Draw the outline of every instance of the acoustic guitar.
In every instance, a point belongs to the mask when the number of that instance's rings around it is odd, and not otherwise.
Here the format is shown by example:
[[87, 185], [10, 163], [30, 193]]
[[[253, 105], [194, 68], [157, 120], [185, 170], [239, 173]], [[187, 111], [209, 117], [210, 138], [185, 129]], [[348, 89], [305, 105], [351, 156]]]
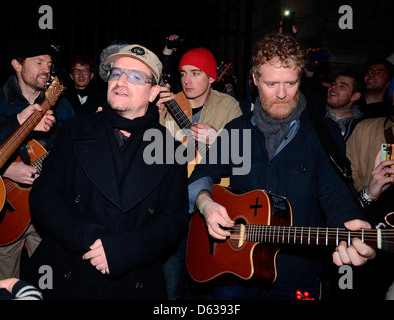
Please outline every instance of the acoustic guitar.
[[[7, 197], [7, 202], [0, 215], [0, 247], [9, 245], [21, 237], [29, 226], [31, 219], [28, 199], [31, 188], [31, 186], [26, 186], [20, 185], [10, 180], [5, 178], [4, 183]], [[41, 174], [43, 160], [46, 158], [49, 153], [42, 145], [35, 140], [30, 140], [27, 145], [27, 150], [31, 161], [31, 165], [37, 169], [37, 173]], [[21, 161], [21, 159], [18, 155], [16, 161]]]
[[[166, 102], [167, 107], [170, 113], [173, 117], [185, 135], [185, 139], [182, 143], [187, 143], [187, 141], [194, 144], [196, 153], [194, 158], [189, 160], [188, 167], [188, 172], [189, 178], [194, 168], [197, 163], [198, 164], [205, 155], [208, 150], [208, 146], [206, 144], [195, 141], [193, 133], [190, 129], [193, 124], [192, 123], [189, 118], [191, 114], [188, 101], [186, 97], [182, 91], [177, 94], [175, 99]], [[223, 77], [225, 73], [229, 70], [232, 65], [231, 60], [224, 60], [217, 68], [217, 81]], [[228, 186], [230, 180], [226, 177], [221, 180], [221, 185]], [[162, 77], [159, 82], [160, 87], [166, 87], [166, 82]]]
[[274, 283], [277, 275], [275, 261], [281, 245], [337, 246], [342, 241], [346, 241], [350, 246], [352, 238], [356, 237], [374, 248], [394, 252], [394, 229], [363, 229], [356, 231], [350, 231], [344, 228], [307, 227], [301, 226], [292, 226], [292, 212], [290, 204], [286, 198], [268, 193], [262, 190], [256, 190], [238, 195], [219, 185], [213, 185], [212, 199], [225, 207], [231, 219], [236, 222], [230, 237], [224, 241], [216, 240], [209, 236], [204, 219], [199, 213], [195, 213], [191, 219], [187, 247], [186, 261], [189, 274], [196, 282], [205, 282], [225, 274], [231, 274], [245, 280], [253, 279], [266, 283]]

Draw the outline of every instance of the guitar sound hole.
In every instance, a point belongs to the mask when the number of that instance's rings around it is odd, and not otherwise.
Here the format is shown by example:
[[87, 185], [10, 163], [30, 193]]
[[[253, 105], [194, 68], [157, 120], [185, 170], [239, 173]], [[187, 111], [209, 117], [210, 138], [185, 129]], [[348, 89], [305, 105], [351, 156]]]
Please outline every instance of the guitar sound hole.
[[246, 230], [245, 225], [247, 225], [247, 222], [242, 218], [240, 218], [235, 220], [236, 225], [234, 227], [231, 235], [228, 242], [230, 247], [234, 250], [241, 250], [246, 243]]

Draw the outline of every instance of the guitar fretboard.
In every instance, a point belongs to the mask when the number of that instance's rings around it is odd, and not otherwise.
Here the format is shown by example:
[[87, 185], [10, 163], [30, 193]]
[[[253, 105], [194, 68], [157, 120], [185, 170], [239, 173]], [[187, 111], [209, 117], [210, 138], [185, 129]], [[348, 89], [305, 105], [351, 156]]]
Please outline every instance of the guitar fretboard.
[[50, 102], [46, 101], [41, 105], [43, 109], [42, 111], [35, 111], [14, 133], [0, 148], [0, 167], [2, 167], [16, 150], [33, 130], [38, 124], [46, 113], [51, 107]]
[[385, 246], [394, 244], [393, 238], [394, 234], [394, 229], [363, 229], [356, 231], [352, 231], [342, 228], [309, 227], [297, 226], [284, 226], [262, 225], [237, 225], [234, 229], [234, 237], [238, 238], [240, 242], [245, 241], [284, 244], [317, 245], [332, 246], [338, 246], [341, 241], [345, 241], [349, 246], [353, 238], [357, 238], [374, 248], [381, 249], [385, 249]]

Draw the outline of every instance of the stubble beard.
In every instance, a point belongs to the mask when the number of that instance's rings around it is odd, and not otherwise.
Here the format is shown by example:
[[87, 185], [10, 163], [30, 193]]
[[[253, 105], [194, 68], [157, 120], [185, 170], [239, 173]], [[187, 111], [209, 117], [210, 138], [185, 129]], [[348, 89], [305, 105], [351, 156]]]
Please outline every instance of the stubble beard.
[[[49, 74], [47, 73], [41, 73], [34, 77], [26, 77], [23, 73], [22, 75], [22, 79], [26, 85], [27, 85], [32, 89], [36, 91], [41, 91], [45, 89], [48, 81], [49, 79]], [[42, 83], [42, 80], [40, 80], [43, 75], [44, 77], [45, 75], [46, 79], [45, 83]]]

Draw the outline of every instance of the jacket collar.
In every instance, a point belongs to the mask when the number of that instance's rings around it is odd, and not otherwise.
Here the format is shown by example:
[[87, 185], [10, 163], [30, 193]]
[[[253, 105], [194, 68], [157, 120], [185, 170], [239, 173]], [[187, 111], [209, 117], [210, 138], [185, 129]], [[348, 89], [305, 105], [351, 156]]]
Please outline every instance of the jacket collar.
[[[6, 82], [4, 85], [4, 92], [6, 100], [8, 104], [8, 105], [20, 107], [25, 107], [29, 105], [30, 104], [26, 98], [23, 95], [19, 84], [16, 75], [12, 75]], [[35, 103], [41, 104], [45, 97], [45, 91], [42, 91], [38, 97], [35, 101]]]

